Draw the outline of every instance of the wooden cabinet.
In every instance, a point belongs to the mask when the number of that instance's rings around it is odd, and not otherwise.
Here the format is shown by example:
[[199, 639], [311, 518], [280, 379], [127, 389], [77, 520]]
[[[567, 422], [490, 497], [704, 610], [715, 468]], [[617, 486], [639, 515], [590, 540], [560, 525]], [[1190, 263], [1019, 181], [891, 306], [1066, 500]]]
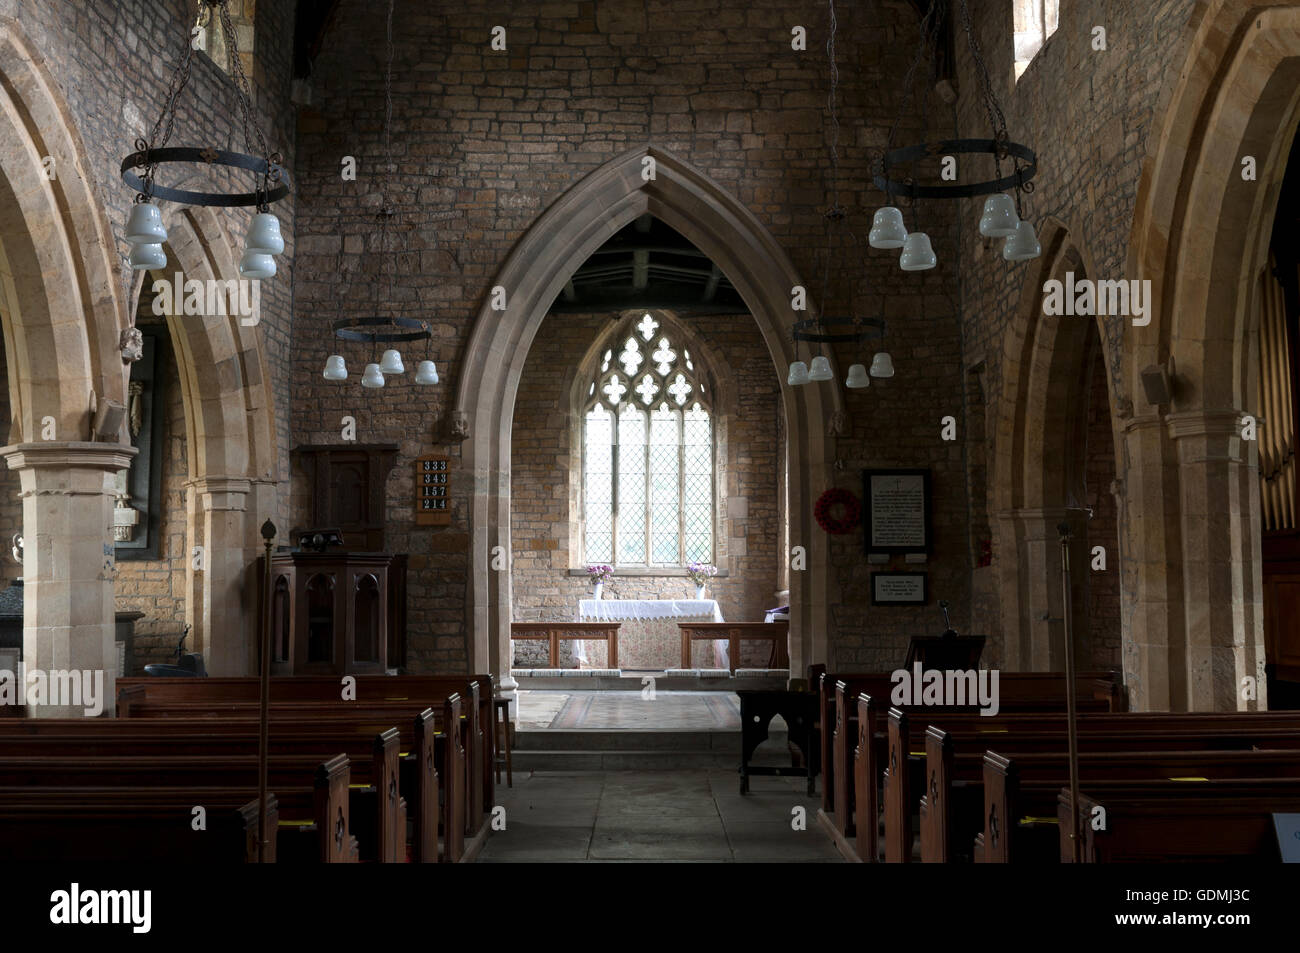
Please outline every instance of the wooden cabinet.
[[390, 663], [390, 571], [396, 556], [382, 553], [307, 553], [282, 553], [272, 557], [271, 590], [272, 675], [385, 673]]

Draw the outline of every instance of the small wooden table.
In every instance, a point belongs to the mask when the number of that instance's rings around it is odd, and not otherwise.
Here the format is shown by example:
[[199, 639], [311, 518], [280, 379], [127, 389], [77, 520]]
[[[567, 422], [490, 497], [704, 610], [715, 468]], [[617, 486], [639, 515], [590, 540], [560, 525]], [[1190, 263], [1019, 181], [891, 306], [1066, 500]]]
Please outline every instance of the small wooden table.
[[510, 699], [497, 697], [493, 699], [494, 705], [494, 731], [497, 731], [500, 739], [494, 759], [497, 783], [501, 784], [501, 769], [504, 764], [506, 774], [506, 783], [508, 787], [512, 787], [512, 766], [511, 753], [513, 724], [509, 716]]
[[561, 640], [581, 640], [606, 641], [608, 648], [608, 668], [618, 669], [618, 644], [617, 639], [620, 623], [616, 622], [511, 622], [511, 640], [544, 640], [549, 642], [549, 667], [559, 668], [559, 644]]
[[678, 623], [681, 634], [681, 668], [690, 669], [691, 642], [702, 640], [727, 640], [728, 644], [729, 672], [734, 675], [739, 663], [741, 641], [749, 640], [764, 640], [772, 643], [769, 661], [769, 668], [789, 668], [788, 643], [788, 621], [783, 620], [769, 623], [689, 622]]
[[[813, 738], [816, 724], [819, 695], [813, 692], [778, 690], [745, 690], [736, 691], [740, 700], [742, 731], [742, 759], [740, 769], [740, 794], [749, 794], [749, 776], [801, 776], [807, 778], [807, 794], [815, 794], [815, 780], [819, 769]], [[767, 739], [770, 722], [778, 713], [787, 724], [789, 740], [797, 745], [802, 755], [803, 767], [793, 765], [789, 767], [751, 766], [749, 760], [762, 742]]]

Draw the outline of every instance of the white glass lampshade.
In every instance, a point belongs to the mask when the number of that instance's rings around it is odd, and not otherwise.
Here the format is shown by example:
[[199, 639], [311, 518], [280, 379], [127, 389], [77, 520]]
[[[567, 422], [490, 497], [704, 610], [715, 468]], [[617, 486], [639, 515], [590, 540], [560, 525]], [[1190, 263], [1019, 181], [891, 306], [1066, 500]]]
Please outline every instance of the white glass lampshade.
[[245, 239], [245, 249], [255, 253], [273, 255], [283, 254], [284, 243], [277, 217], [270, 213], [258, 213], [253, 216]]
[[384, 377], [379, 365], [374, 363], [369, 363], [366, 367], [362, 380], [362, 386], [370, 388], [380, 388], [384, 386], [385, 382]]
[[1041, 247], [1032, 224], [1026, 221], [1021, 221], [1018, 225], [1016, 232], [1005, 240], [1003, 251], [1003, 258], [1008, 261], [1023, 261], [1037, 258], [1041, 253]]
[[167, 263], [166, 255], [161, 244], [134, 244], [129, 255], [130, 266], [134, 271], [164, 268]]
[[891, 378], [895, 372], [891, 356], [886, 352], [879, 352], [874, 355], [870, 370], [870, 375], [877, 378]]
[[858, 363], [850, 366], [845, 381], [845, 387], [856, 389], [868, 387], [870, 383], [868, 374], [864, 365]]
[[809, 383], [809, 373], [807, 364], [802, 361], [796, 361], [791, 363], [787, 383], [791, 386], [799, 386]]
[[986, 199], [979, 227], [980, 234], [985, 237], [1006, 237], [1015, 233], [1019, 219], [1012, 197], [1006, 193], [995, 193]]
[[345, 362], [343, 357], [339, 355], [332, 355], [327, 360], [323, 374], [325, 379], [335, 381], [339, 381], [346, 380], [348, 375]]
[[937, 260], [928, 235], [920, 232], [908, 233], [900, 259], [900, 268], [905, 271], [918, 271], [936, 268]]
[[275, 276], [277, 270], [275, 262], [271, 255], [246, 250], [241, 257], [239, 264], [239, 273], [242, 278], [251, 279], [268, 279]]
[[814, 357], [809, 370], [809, 380], [814, 381], [825, 381], [833, 379], [833, 373], [828, 358], [822, 355]]
[[878, 249], [893, 249], [902, 247], [907, 236], [901, 211], [897, 207], [888, 206], [878, 209], [874, 214], [872, 227], [869, 234], [869, 246]]
[[388, 349], [384, 353], [379, 367], [383, 374], [388, 375], [399, 375], [405, 373], [405, 368], [400, 353], [394, 349]]
[[439, 383], [439, 378], [434, 361], [426, 360], [420, 362], [418, 366], [415, 381], [417, 384], [426, 385], [435, 385]]
[[154, 245], [167, 241], [168, 234], [161, 221], [160, 209], [152, 203], [145, 202], [133, 205], [128, 221], [125, 236], [126, 240], [133, 245]]

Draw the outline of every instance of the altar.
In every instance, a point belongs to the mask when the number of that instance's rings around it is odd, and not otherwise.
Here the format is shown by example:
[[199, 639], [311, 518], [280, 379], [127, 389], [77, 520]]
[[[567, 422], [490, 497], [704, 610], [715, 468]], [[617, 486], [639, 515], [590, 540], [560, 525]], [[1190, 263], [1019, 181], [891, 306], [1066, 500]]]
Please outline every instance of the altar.
[[[578, 621], [616, 621], [621, 623], [619, 634], [619, 661], [622, 669], [662, 671], [680, 666], [681, 639], [677, 623], [688, 621], [721, 623], [725, 621], [718, 603], [713, 599], [619, 600], [583, 599], [579, 601]], [[707, 643], [696, 644], [692, 661], [693, 667], [723, 669], [729, 666], [726, 640], [715, 640], [710, 653]], [[602, 667], [604, 659], [595, 655], [606, 651], [602, 642], [576, 642], [575, 654], [582, 667]]]

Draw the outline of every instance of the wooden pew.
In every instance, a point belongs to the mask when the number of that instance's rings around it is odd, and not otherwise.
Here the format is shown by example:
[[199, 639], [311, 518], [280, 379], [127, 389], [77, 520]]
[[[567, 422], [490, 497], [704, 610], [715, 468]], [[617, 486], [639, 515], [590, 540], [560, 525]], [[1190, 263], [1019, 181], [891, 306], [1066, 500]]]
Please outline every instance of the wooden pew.
[[[1060, 788], [1068, 782], [1068, 756], [1058, 752], [1022, 754], [1012, 759], [990, 750], [982, 758], [983, 780], [982, 852], [976, 859], [988, 863], [1056, 861], [1059, 848], [1055, 809]], [[1184, 778], [1179, 783], [1196, 786], [1202, 779], [1300, 778], [1300, 757], [1295, 750], [1253, 750], [1126, 751], [1080, 753], [1080, 774], [1089, 787], [1121, 781], [1151, 781], [1161, 783]]]
[[[882, 700], [891, 697], [894, 685], [893, 672], [850, 675], [823, 674], [821, 688], [823, 723], [835, 726], [824, 739], [823, 778], [823, 811], [845, 839], [857, 838], [855, 805], [859, 788], [866, 788], [856, 778], [853, 770], [859, 738], [856, 700], [861, 693]], [[1064, 675], [1053, 673], [999, 673], [999, 710], [1011, 713], [1019, 711], [1065, 710]], [[1076, 675], [1076, 702], [1080, 711], [1122, 711], [1125, 705], [1122, 682], [1118, 673], [1094, 672]], [[869, 850], [876, 833], [867, 830], [858, 851]], [[881, 735], [877, 745], [877, 759], [884, 757], [884, 739]], [[918, 710], [936, 711], [934, 706], [911, 706]], [[973, 705], [962, 709], [943, 709], [976, 711]]]
[[[495, 804], [493, 705], [493, 680], [487, 673], [467, 676], [387, 675], [355, 675], [355, 701], [342, 701], [343, 679], [333, 676], [279, 676], [270, 678], [270, 700], [275, 704], [294, 702], [331, 702], [347, 705], [413, 701], [416, 712], [426, 707], [441, 713], [444, 699], [455, 692], [462, 699], [467, 765], [466, 774], [469, 791], [466, 807], [468, 826], [477, 833]], [[129, 718], [138, 703], [175, 703], [221, 701], [258, 703], [260, 696], [260, 679], [248, 677], [194, 679], [118, 678], [118, 717]]]
[[[915, 765], [918, 744], [926, 747], [920, 802], [912, 801], [916, 772], [903, 772], [891, 779], [901, 800], [886, 804], [886, 828], [906, 837], [911, 804], [919, 804], [923, 860], [946, 861], [959, 853], [954, 840], [969, 845], [968, 835], [983, 826], [988, 815], [980, 789], [986, 775], [985, 752], [993, 744], [1005, 752], [1027, 752], [1032, 764], [1042, 764], [1053, 780], [1048, 792], [1052, 798], [1063, 779], [1067, 742], [1064, 720], [1057, 715], [1010, 715], [989, 726], [970, 714], [929, 712], [927, 717], [951, 731], [929, 725], [921, 737], [891, 710], [889, 738], [890, 758], [909, 756]], [[1179, 753], [1235, 748], [1239, 750], [1269, 744], [1281, 748], [1300, 749], [1300, 718], [1267, 712], [1208, 715], [1151, 713], [1080, 717], [1080, 758], [1112, 777], [1152, 777], [1159, 764], [1158, 753], [1168, 750], [1167, 764], [1189, 766], [1194, 756]], [[1278, 761], [1300, 764], [1300, 755], [1294, 750], [1277, 755]], [[1215, 770], [1219, 774], [1232, 770], [1233, 758], [1226, 753]], [[1054, 811], [1054, 801], [1039, 808], [1044, 815]]]
[[[6, 859], [15, 862], [118, 862], [127, 857], [133, 862], [225, 864], [258, 862], [258, 799], [240, 803], [248, 791], [228, 789], [188, 792], [159, 799], [156, 791], [116, 788], [102, 792], [86, 791], [73, 801], [61, 801], [47, 793], [0, 790], [0, 837]], [[190, 818], [197, 798], [207, 808], [207, 830], [195, 832]], [[278, 803], [274, 795], [267, 795], [267, 820], [273, 832], [278, 826]], [[276, 839], [272, 837], [264, 862], [276, 863]]]
[[[1082, 861], [1088, 863], [1175, 861], [1187, 863], [1221, 862], [1230, 860], [1275, 861], [1279, 859], [1272, 818], [1273, 813], [1300, 811], [1300, 781], [1293, 779], [1217, 779], [1191, 784], [1170, 781], [1109, 790], [1088, 786], [1081, 792], [1078, 809], [1081, 820]], [[1062, 862], [1072, 862], [1069, 817], [1070, 794], [1067, 788], [1058, 794], [1058, 816]], [[1088, 822], [1095, 808], [1105, 809], [1106, 829], [1097, 831]]]

